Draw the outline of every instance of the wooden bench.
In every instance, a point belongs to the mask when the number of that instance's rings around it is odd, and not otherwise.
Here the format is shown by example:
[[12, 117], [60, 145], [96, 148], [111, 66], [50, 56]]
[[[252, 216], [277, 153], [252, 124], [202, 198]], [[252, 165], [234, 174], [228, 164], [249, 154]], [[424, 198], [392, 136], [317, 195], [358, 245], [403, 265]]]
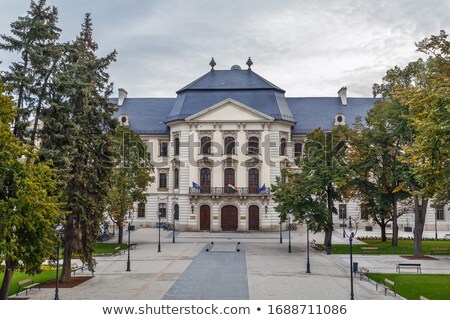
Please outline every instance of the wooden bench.
[[400, 263], [396, 265], [396, 270], [399, 274], [401, 269], [402, 268], [416, 268], [417, 272], [420, 272], [421, 274], [421, 264], [405, 263]]
[[71, 271], [75, 277], [76, 272], [80, 270], [81, 270], [82, 273], [84, 270], [84, 265], [79, 265], [75, 263], [76, 264], [72, 264], [71, 269]]
[[384, 281], [385, 297], [387, 293], [387, 290], [391, 290], [394, 294], [396, 297], [395, 286], [395, 282], [386, 278], [385, 277]]
[[317, 244], [315, 239], [310, 242], [310, 246], [314, 249], [321, 252], [325, 251], [325, 246], [322, 244]]
[[24, 289], [25, 289], [26, 293], [26, 295], [28, 294], [28, 290], [30, 290], [35, 287], [38, 286], [38, 287], [40, 291], [40, 283], [35, 283], [32, 278], [28, 278], [17, 282], [18, 286], [18, 289], [16, 295], [17, 296], [20, 291]]
[[432, 248], [431, 251], [431, 255], [438, 253], [447, 254], [448, 256], [449, 252], [449, 248]]
[[368, 280], [369, 279], [367, 275], [369, 273], [369, 269], [365, 268], [366, 267], [361, 267], [359, 271], [357, 271], [357, 274], [361, 275], [360, 276], [360, 280], [364, 280], [363, 279], [365, 276]]
[[379, 254], [379, 248], [377, 247], [368, 247], [362, 246], [361, 249], [362, 254], [369, 253], [371, 252]]

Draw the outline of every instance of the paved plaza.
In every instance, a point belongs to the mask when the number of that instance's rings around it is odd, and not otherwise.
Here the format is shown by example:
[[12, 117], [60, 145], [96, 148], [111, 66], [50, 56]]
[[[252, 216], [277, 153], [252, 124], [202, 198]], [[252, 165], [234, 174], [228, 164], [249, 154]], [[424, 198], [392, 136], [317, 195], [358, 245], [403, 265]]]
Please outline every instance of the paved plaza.
[[[333, 300], [350, 299], [349, 255], [327, 255], [310, 249], [311, 274], [306, 274], [306, 231], [301, 228], [291, 233], [292, 253], [288, 253], [288, 239], [287, 232], [283, 232], [283, 243], [280, 244], [279, 233], [260, 232], [250, 233], [176, 232], [176, 243], [172, 243], [172, 231], [161, 231], [161, 252], [157, 252], [158, 229], [142, 228], [131, 232], [131, 242], [140, 244], [131, 252], [131, 271], [126, 273], [127, 259], [126, 250], [120, 255], [96, 258], [98, 264], [93, 278], [73, 288], [61, 288], [59, 295], [61, 299], [70, 300], [174, 300], [218, 299], [295, 300]], [[396, 255], [354, 255], [354, 261], [374, 272], [395, 272], [396, 263], [408, 261]], [[391, 295], [385, 296], [382, 290], [377, 291], [372, 283], [354, 278], [355, 299], [360, 300], [387, 299], [402, 299]], [[423, 273], [450, 273], [450, 257], [440, 255], [437, 260], [421, 260]], [[30, 299], [54, 299], [54, 289], [43, 288], [27, 294]], [[343, 239], [341, 232], [335, 230], [332, 243], [348, 243], [348, 239]], [[310, 239], [323, 242], [323, 234], [310, 235]], [[76, 276], [88, 276], [90, 272], [84, 271]]]

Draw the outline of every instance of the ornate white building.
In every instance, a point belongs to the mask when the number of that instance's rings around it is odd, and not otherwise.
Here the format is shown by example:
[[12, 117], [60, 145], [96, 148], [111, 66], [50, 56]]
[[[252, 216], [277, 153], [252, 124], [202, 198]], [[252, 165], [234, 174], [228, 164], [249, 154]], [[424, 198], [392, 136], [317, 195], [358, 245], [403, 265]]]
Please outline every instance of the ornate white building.
[[[158, 214], [162, 215], [162, 221], [175, 222], [177, 229], [194, 231], [201, 230], [222, 231], [279, 230], [279, 218], [272, 201], [270, 186], [275, 183], [283, 167], [294, 166], [294, 158], [302, 155], [304, 139], [308, 132], [319, 127], [326, 131], [337, 125], [352, 125], [357, 116], [364, 116], [374, 103], [374, 98], [347, 98], [346, 87], [340, 89], [336, 97], [290, 98], [285, 96], [285, 91], [260, 76], [250, 69], [252, 63], [249, 58], [247, 71], [235, 65], [229, 70], [214, 70], [213, 60], [211, 71], [176, 92], [176, 98], [128, 98], [125, 90], [119, 88], [119, 97], [112, 100], [119, 106], [116, 115], [121, 123], [138, 133], [149, 148], [154, 166], [155, 182], [148, 189], [148, 202], [137, 204], [135, 224], [139, 226], [154, 226], [158, 221]], [[428, 229], [433, 230], [436, 221], [440, 230], [449, 230], [447, 210], [436, 211], [430, 208]], [[346, 215], [361, 218], [357, 203], [335, 203], [340, 214], [335, 217], [337, 226]], [[399, 222], [413, 224], [412, 217], [406, 220]]]

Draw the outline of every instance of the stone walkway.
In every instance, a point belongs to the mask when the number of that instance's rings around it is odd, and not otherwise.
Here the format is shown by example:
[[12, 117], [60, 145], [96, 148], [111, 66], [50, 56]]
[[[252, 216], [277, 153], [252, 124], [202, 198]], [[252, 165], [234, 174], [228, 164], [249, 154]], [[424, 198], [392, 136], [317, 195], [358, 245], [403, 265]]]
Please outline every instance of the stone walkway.
[[[131, 241], [139, 244], [131, 253], [131, 271], [126, 273], [127, 257], [126, 251], [122, 255], [97, 258], [95, 277], [73, 288], [61, 288], [59, 296], [64, 300], [128, 300], [195, 299], [308, 300], [345, 300], [350, 298], [349, 255], [328, 255], [310, 250], [311, 274], [306, 274], [306, 235], [303, 229], [292, 232], [292, 253], [288, 253], [288, 242], [285, 236], [281, 245], [279, 241], [279, 233], [268, 233], [264, 232], [248, 233], [181, 232], [177, 235], [176, 243], [172, 243], [172, 233], [168, 231], [161, 231], [161, 252], [157, 252], [158, 229], [142, 228], [132, 232]], [[355, 255], [353, 260], [375, 272], [395, 272], [395, 264], [406, 261], [398, 255]], [[354, 287], [355, 299], [360, 300], [400, 299], [391, 295], [385, 296], [383, 291], [375, 289], [374, 284], [354, 278]], [[421, 260], [423, 273], [450, 273], [450, 256], [440, 256], [435, 260]], [[27, 294], [30, 299], [52, 300], [54, 296], [54, 289], [43, 288]], [[333, 243], [348, 243], [348, 239], [343, 239], [340, 231], [333, 233]], [[310, 240], [315, 239], [322, 243], [323, 234], [310, 235]], [[85, 270], [80, 276], [91, 274]], [[236, 251], [238, 241], [240, 252]]]

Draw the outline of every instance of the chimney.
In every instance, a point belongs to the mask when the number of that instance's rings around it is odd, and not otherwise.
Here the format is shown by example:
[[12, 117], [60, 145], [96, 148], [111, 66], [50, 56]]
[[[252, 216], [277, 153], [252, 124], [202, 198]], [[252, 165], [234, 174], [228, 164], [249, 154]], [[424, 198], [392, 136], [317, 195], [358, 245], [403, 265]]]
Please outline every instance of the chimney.
[[128, 94], [126, 90], [122, 88], [119, 88], [118, 91], [119, 96], [118, 97], [118, 106], [122, 106], [124, 101], [127, 97], [127, 93]]
[[341, 104], [344, 106], [348, 105], [347, 104], [347, 89], [346, 87], [342, 87], [338, 92], [338, 95], [341, 100]]

